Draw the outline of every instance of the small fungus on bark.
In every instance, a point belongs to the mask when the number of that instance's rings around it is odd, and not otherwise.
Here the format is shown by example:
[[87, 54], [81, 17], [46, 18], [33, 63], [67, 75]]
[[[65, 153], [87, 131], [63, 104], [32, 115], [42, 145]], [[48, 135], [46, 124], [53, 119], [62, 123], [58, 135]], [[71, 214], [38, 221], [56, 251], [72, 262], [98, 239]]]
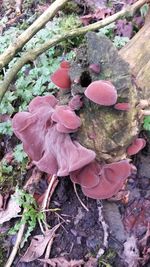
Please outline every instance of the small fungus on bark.
[[84, 93], [86, 97], [90, 99], [92, 101], [97, 104], [106, 106], [110, 106], [115, 104], [117, 100], [117, 92], [115, 88], [111, 82], [102, 80], [98, 80], [91, 83], [86, 89]]
[[145, 139], [141, 138], [136, 138], [133, 142], [127, 149], [127, 153], [130, 157], [131, 156], [136, 154], [145, 147], [146, 143]]
[[81, 96], [77, 95], [76, 95], [74, 96], [73, 96], [71, 100], [70, 100], [68, 104], [71, 109], [74, 110], [78, 110], [83, 106], [83, 102], [81, 100]]
[[69, 66], [70, 68], [69, 62], [65, 61], [61, 62], [60, 66], [51, 76], [51, 81], [57, 86], [61, 89], [63, 90], [67, 90], [71, 88], [71, 82], [69, 74]]
[[116, 110], [127, 111], [131, 110], [129, 109], [131, 108], [129, 103], [116, 103], [114, 107]]
[[93, 63], [95, 64], [90, 64], [89, 66], [89, 70], [90, 70], [94, 73], [99, 74], [101, 69], [100, 68], [100, 64], [98, 63]]

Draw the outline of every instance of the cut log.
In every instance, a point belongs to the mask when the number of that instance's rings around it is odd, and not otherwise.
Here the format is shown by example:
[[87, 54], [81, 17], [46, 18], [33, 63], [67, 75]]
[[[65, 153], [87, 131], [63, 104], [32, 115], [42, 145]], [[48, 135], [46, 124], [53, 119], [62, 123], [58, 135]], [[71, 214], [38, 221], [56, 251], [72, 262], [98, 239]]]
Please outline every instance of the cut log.
[[[87, 39], [86, 45], [80, 48], [77, 53], [76, 59], [71, 68], [70, 74], [72, 82], [72, 95], [79, 93], [83, 95], [84, 107], [80, 110], [79, 114], [82, 121], [82, 125], [75, 138], [84, 146], [95, 151], [99, 161], [103, 161], [112, 162], [126, 158], [126, 149], [138, 133], [139, 131], [140, 123], [137, 117], [137, 110], [136, 106], [138, 101], [137, 89], [131, 74], [129, 66], [121, 57], [116, 49], [108, 38], [104, 36], [99, 36], [95, 33], [91, 32], [86, 35]], [[117, 111], [112, 105], [111, 107], [101, 106], [94, 103], [86, 98], [83, 93], [87, 86], [93, 81], [99, 79], [111, 81], [116, 88], [118, 95], [118, 102], [128, 102], [131, 107], [129, 111]], [[101, 71], [100, 74], [94, 74], [90, 72], [88, 66], [93, 63], [99, 63], [101, 67]], [[79, 80], [79, 85], [73, 82]]]

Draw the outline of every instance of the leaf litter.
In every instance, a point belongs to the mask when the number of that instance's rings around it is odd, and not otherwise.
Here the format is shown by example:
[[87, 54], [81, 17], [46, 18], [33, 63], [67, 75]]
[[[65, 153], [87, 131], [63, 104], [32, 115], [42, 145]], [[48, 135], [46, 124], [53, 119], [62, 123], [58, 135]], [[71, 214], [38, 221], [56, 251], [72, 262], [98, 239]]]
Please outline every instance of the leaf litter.
[[42, 256], [47, 246], [51, 239], [53, 239], [55, 235], [56, 230], [60, 227], [60, 224], [58, 224], [51, 229], [46, 231], [44, 235], [37, 235], [32, 238], [31, 243], [24, 255], [21, 257], [20, 261], [23, 262], [30, 262], [35, 260]]

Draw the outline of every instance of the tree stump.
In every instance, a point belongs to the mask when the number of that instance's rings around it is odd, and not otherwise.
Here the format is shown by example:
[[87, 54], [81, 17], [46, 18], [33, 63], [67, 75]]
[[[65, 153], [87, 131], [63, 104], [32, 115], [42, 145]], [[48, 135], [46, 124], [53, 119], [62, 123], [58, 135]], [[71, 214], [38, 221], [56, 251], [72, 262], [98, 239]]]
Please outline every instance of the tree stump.
[[138, 89], [138, 93], [140, 96], [140, 98], [146, 98], [144, 99], [150, 98], [150, 10], [147, 16], [146, 22], [144, 26], [142, 28], [122, 50], [121, 48], [120, 54], [123, 59], [129, 63], [133, 75], [134, 75]]
[[[83, 108], [78, 112], [82, 122], [82, 125], [76, 135], [76, 139], [84, 146], [95, 151], [99, 161], [114, 162], [126, 158], [126, 149], [138, 133], [139, 131], [140, 123], [138, 119], [138, 115], [136, 106], [138, 102], [137, 88], [130, 70], [129, 64], [124, 61], [116, 49], [108, 38], [102, 35], [98, 35], [93, 32], [91, 32], [86, 35], [87, 41], [85, 45], [78, 49], [75, 61], [72, 64], [70, 72], [72, 83], [71, 91], [73, 95], [78, 94], [82, 94], [84, 104]], [[83, 94], [87, 86], [92, 82], [99, 79], [111, 81], [117, 90], [118, 96], [117, 102], [128, 102], [131, 107], [129, 111], [122, 111], [116, 110], [113, 106], [109, 107], [98, 105], [87, 99]], [[95, 74], [89, 71], [89, 65], [93, 63], [99, 63], [101, 67], [100, 74]], [[79, 84], [75, 83], [78, 79]]]

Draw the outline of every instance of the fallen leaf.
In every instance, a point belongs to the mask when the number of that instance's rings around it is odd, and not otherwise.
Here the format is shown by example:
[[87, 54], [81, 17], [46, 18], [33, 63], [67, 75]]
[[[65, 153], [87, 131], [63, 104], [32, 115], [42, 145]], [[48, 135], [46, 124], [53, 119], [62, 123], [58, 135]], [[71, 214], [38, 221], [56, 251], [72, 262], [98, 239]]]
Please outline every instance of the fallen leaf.
[[45, 259], [40, 259], [40, 261], [51, 265], [53, 267], [81, 267], [84, 263], [84, 261], [82, 260], [74, 260], [68, 261], [63, 257], [57, 257], [59, 258]]
[[85, 264], [84, 267], [97, 267], [97, 259], [92, 257], [90, 258], [89, 259]]
[[148, 223], [148, 225], [147, 230], [142, 239], [140, 239], [138, 244], [139, 244], [140, 251], [141, 253], [141, 257], [140, 261], [142, 265], [142, 266], [146, 266], [144, 265], [149, 262], [150, 258], [150, 245], [149, 241], [150, 235], [150, 223]]
[[24, 187], [24, 190], [28, 191], [30, 194], [34, 194], [37, 189], [39, 181], [41, 180], [43, 173], [35, 167], [34, 168], [32, 171], [32, 173], [30, 177], [26, 183]]
[[30, 262], [35, 260], [42, 256], [47, 246], [50, 241], [54, 236], [57, 229], [59, 228], [60, 224], [58, 224], [50, 230], [47, 230], [45, 233], [45, 235], [37, 235], [32, 238], [31, 243], [24, 255], [21, 257], [20, 261], [23, 262]]
[[124, 244], [124, 248], [123, 255], [124, 263], [125, 261], [128, 265], [126, 266], [135, 267], [139, 266], [139, 259], [140, 259], [139, 255], [139, 251], [137, 247], [137, 242], [135, 237], [133, 236], [129, 237], [128, 237], [126, 242]]
[[22, 10], [22, 8], [23, 0], [16, 0], [16, 12], [17, 14], [21, 14]]
[[150, 222], [150, 200], [142, 198], [138, 199], [136, 199], [131, 205], [126, 208], [126, 211], [123, 219], [123, 223], [125, 227], [129, 234], [134, 234], [137, 238], [141, 238], [141, 237], [146, 230], [149, 222]]
[[20, 206], [19, 205], [14, 198], [15, 195], [16, 198], [16, 194], [14, 194], [14, 195], [13, 194], [8, 202], [7, 208], [4, 210], [0, 211], [0, 224], [2, 224], [7, 221], [8, 221], [13, 218], [17, 217], [21, 210]]

